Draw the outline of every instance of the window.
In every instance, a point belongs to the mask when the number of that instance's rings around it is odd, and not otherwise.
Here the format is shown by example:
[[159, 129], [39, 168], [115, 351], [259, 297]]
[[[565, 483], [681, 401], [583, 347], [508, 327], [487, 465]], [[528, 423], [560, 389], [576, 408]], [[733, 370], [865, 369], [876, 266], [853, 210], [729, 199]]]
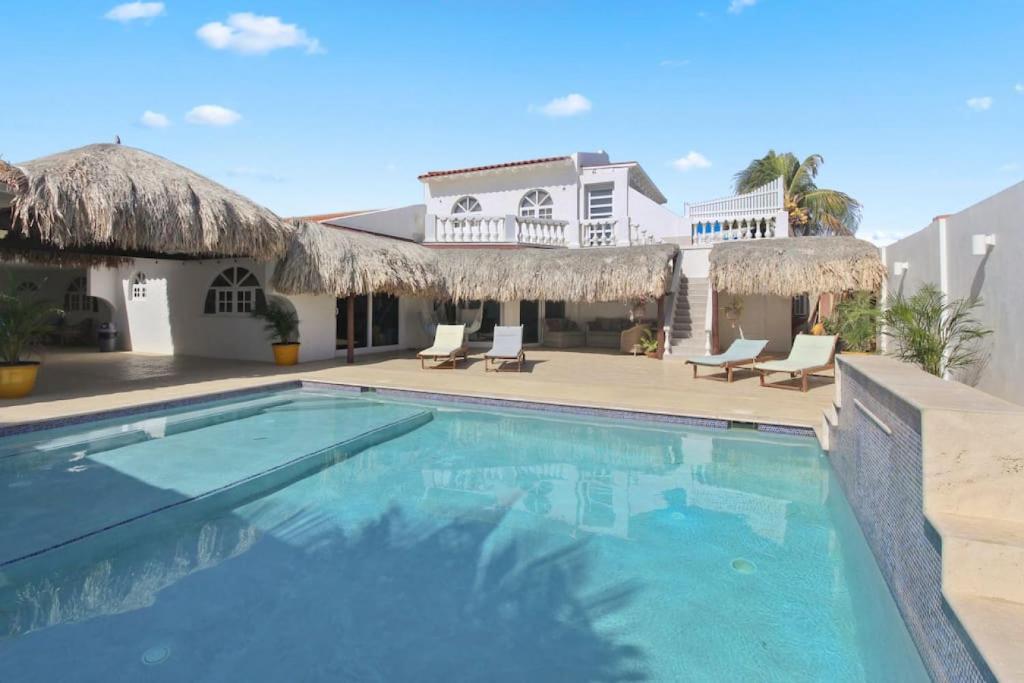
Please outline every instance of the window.
[[553, 202], [549, 194], [543, 190], [531, 190], [522, 199], [519, 206], [519, 215], [523, 217], [529, 217], [547, 219], [553, 218]]
[[208, 291], [205, 299], [204, 314], [250, 314], [254, 312], [264, 310], [266, 306], [265, 295], [255, 275], [246, 269], [239, 267], [232, 267], [222, 272], [215, 278]]
[[136, 301], [141, 301], [146, 299], [147, 295], [147, 280], [144, 273], [138, 272], [133, 277], [131, 282], [130, 295], [131, 300]]
[[587, 188], [586, 197], [587, 218], [592, 219], [610, 218], [613, 214], [613, 186], [593, 186]]
[[86, 277], [81, 276], [74, 279], [69, 285], [65, 293], [64, 300], [64, 312], [98, 312], [98, 299], [87, 295], [87, 282]]
[[[354, 297], [354, 325], [353, 348], [392, 346], [399, 344], [400, 317], [399, 312], [399, 299], [389, 294], [378, 293], [371, 296], [361, 295]], [[346, 298], [337, 298], [336, 303], [336, 350], [346, 349], [348, 342], [347, 325], [347, 307], [348, 303]]]
[[29, 281], [23, 281], [18, 285], [16, 289], [16, 293], [21, 294], [28, 294], [37, 293], [39, 288], [35, 282]]
[[478, 200], [474, 197], [470, 196], [465, 196], [456, 201], [452, 209], [452, 214], [475, 213], [481, 211], [481, 206]]

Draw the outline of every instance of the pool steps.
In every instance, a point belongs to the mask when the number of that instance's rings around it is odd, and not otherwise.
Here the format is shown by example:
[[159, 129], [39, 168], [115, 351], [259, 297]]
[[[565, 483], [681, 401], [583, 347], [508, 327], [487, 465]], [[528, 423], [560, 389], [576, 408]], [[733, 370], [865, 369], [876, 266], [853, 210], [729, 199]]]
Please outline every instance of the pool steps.
[[211, 511], [232, 509], [291, 484], [327, 467], [347, 459], [364, 450], [405, 435], [431, 422], [434, 416], [433, 410], [426, 409], [313, 452], [302, 455], [274, 467], [201, 494], [165, 505], [29, 554], [0, 562], [0, 589], [16, 576], [27, 576], [62, 566], [60, 548], [89, 541], [86, 547], [76, 546], [76, 562], [87, 562], [131, 541], [155, 532], [154, 525], [178, 525], [208, 516]]
[[[942, 565], [942, 589], [943, 601], [970, 636], [971, 642], [1000, 681], [1024, 681], [1024, 550], [1024, 522], [941, 513], [926, 510], [925, 517], [935, 532]], [[823, 411], [821, 424], [814, 428], [824, 453], [830, 452], [832, 430], [838, 428], [841, 407], [838, 397]]]

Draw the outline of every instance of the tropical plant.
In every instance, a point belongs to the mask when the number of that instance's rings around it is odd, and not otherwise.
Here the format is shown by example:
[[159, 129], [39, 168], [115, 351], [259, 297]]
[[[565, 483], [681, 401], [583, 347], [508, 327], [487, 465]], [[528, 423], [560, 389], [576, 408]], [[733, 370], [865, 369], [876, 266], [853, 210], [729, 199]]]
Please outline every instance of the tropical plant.
[[0, 293], [0, 365], [15, 365], [26, 362], [25, 358], [41, 337], [53, 329], [53, 321], [63, 315], [63, 310], [33, 296], [34, 292], [18, 291], [9, 283]]
[[263, 310], [253, 312], [253, 316], [265, 321], [264, 329], [268, 337], [273, 343], [280, 344], [298, 343], [298, 335], [299, 319], [296, 312], [290, 307], [271, 300]]
[[881, 312], [874, 293], [862, 291], [855, 293], [839, 302], [835, 307], [831, 316], [824, 322], [826, 333], [839, 335], [843, 350], [855, 352], [868, 352], [874, 349], [881, 325]]
[[915, 363], [931, 374], [942, 377], [948, 372], [969, 367], [981, 361], [985, 355], [978, 342], [993, 332], [981, 325], [975, 316], [975, 310], [983, 304], [979, 298], [966, 298], [949, 301], [936, 286], [928, 284], [907, 299], [901, 294], [892, 295], [887, 302], [887, 309], [882, 315], [883, 333], [894, 340], [896, 345], [895, 355], [903, 360]]
[[778, 154], [771, 149], [766, 156], [754, 160], [734, 177], [736, 193], [747, 193], [782, 176], [785, 192], [785, 208], [789, 215], [789, 223], [792, 233], [799, 236], [818, 235], [853, 235], [857, 230], [861, 215], [861, 204], [850, 196], [838, 190], [819, 188], [814, 181], [824, 161], [822, 155], [814, 154], [801, 161], [792, 153]]
[[653, 353], [658, 351], [658, 343], [657, 336], [649, 329], [645, 329], [641, 335], [639, 342], [641, 349], [646, 353]]

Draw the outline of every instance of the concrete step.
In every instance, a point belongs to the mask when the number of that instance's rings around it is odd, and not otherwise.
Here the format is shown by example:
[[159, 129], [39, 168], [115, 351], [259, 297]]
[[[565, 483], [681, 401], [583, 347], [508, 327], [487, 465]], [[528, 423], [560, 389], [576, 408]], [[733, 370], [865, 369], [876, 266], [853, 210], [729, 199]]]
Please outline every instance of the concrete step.
[[1024, 523], [1003, 520], [944, 514], [929, 514], [929, 520], [942, 537], [943, 592], [954, 593], [1024, 603]]
[[946, 601], [972, 640], [998, 681], [1024, 681], [1024, 648], [1020, 647], [1024, 640], [1024, 603], [953, 593], [945, 595]]

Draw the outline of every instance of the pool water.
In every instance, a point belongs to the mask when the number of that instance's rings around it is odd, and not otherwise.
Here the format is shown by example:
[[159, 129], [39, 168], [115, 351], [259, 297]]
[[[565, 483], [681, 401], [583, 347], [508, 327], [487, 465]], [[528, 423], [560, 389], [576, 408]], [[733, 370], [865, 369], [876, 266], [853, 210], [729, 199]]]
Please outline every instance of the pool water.
[[742, 430], [714, 431], [669, 425], [420, 403], [303, 389], [0, 440], [0, 679], [16, 681], [417, 680], [926, 681], [927, 675], [843, 495], [815, 441]]

